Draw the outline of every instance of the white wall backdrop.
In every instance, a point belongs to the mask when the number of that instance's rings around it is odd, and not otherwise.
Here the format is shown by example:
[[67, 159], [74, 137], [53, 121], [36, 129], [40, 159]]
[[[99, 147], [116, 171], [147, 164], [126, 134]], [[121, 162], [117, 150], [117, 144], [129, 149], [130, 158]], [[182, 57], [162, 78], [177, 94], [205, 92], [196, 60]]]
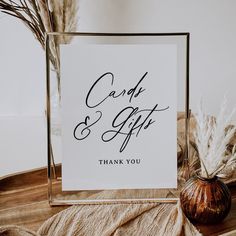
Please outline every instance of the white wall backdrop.
[[[236, 0], [230, 0], [118, 0], [80, 0], [79, 19], [79, 31], [100, 32], [178, 32], [183, 31], [191, 33], [191, 91], [191, 107], [194, 111], [201, 94], [210, 113], [217, 113], [222, 97], [226, 93], [230, 104], [229, 109], [236, 105], [236, 19]], [[46, 135], [44, 115], [45, 74], [44, 55], [43, 51], [28, 29], [19, 21], [0, 13], [0, 176], [13, 172], [44, 166], [46, 162]]]

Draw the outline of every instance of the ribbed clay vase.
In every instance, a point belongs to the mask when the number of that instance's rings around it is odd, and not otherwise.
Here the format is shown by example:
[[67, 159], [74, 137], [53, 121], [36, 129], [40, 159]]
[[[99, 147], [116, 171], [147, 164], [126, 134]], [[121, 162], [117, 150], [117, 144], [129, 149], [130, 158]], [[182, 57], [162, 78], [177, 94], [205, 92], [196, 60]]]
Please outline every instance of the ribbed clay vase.
[[208, 224], [212, 224], [217, 223], [223, 220], [228, 214], [230, 210], [231, 206], [231, 194], [227, 186], [217, 177], [210, 179], [203, 178], [199, 176], [195, 176], [188, 180], [180, 194], [180, 200], [183, 211], [187, 217], [191, 220], [199, 223]]

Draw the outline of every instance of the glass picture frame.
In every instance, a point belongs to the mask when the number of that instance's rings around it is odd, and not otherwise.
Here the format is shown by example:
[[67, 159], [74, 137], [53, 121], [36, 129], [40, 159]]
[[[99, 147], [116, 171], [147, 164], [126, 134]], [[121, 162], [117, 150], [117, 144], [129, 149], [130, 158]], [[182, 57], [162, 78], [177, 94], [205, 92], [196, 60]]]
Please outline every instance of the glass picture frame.
[[[129, 203], [151, 203], [155, 202], [168, 203], [176, 203], [179, 195], [179, 181], [185, 181], [187, 177], [180, 173], [184, 167], [187, 174], [188, 170], [189, 136], [189, 58], [190, 33], [182, 33], [87, 33], [73, 32], [69, 33], [49, 32], [46, 37], [46, 86], [47, 144], [48, 180], [48, 194], [49, 204], [53, 206], [60, 205], [85, 204], [106, 204]], [[173, 46], [173, 56], [170, 52], [170, 58], [166, 57], [166, 62], [168, 65], [170, 59], [176, 62], [176, 126], [179, 126], [177, 121], [181, 116], [183, 125], [181, 134], [183, 137], [183, 144], [184, 148], [181, 151], [181, 162], [177, 151], [176, 153], [174, 165], [176, 165], [177, 177], [177, 186], [174, 188], [122, 188], [111, 188], [117, 185], [111, 185], [110, 189], [101, 189], [102, 184], [98, 189], [92, 189], [93, 184], [86, 190], [86, 185], [81, 189], [68, 188], [68, 183], [66, 190], [62, 188], [63, 176], [63, 167], [61, 163], [63, 158], [68, 158], [64, 155], [63, 146], [66, 142], [62, 141], [63, 129], [62, 120], [70, 119], [63, 114], [66, 110], [62, 108], [63, 104], [63, 98], [70, 97], [68, 94], [73, 87], [69, 88], [63, 81], [74, 62], [70, 62], [70, 56], [74, 53], [71, 61], [76, 61], [74, 57], [79, 54], [81, 62], [78, 66], [78, 74], [83, 70], [79, 68], [88, 67], [91, 57], [87, 60], [86, 65], [82, 65], [86, 54], [86, 50], [90, 50], [91, 45], [99, 49], [95, 52], [104, 52], [100, 54], [108, 55], [121, 52], [121, 55], [127, 51], [127, 58], [132, 52], [136, 55], [142, 49], [142, 45], [147, 52], [147, 56], [153, 52], [151, 51], [156, 49], [165, 54], [165, 50]], [[66, 107], [72, 102], [67, 99], [63, 106]], [[75, 177], [72, 182], [76, 184], [79, 180]], [[166, 65], [160, 60], [160, 68]], [[67, 127], [64, 123], [64, 135], [67, 131]], [[159, 58], [155, 58], [149, 62], [149, 64]], [[91, 71], [97, 70], [90, 66]], [[67, 172], [65, 176], [70, 174], [67, 167]], [[76, 52], [77, 49], [83, 56]], [[134, 181], [131, 186], [136, 186]], [[96, 59], [92, 65], [96, 65]], [[137, 186], [141, 183], [139, 179]], [[106, 48], [110, 48], [106, 53]], [[72, 68], [76, 69], [75, 64]], [[136, 47], [132, 51], [132, 47]], [[74, 168], [71, 172], [75, 172]], [[67, 90], [63, 87], [68, 87]], [[65, 63], [69, 64], [64, 66]], [[81, 78], [81, 75], [77, 77]], [[149, 171], [155, 170], [155, 168]]]

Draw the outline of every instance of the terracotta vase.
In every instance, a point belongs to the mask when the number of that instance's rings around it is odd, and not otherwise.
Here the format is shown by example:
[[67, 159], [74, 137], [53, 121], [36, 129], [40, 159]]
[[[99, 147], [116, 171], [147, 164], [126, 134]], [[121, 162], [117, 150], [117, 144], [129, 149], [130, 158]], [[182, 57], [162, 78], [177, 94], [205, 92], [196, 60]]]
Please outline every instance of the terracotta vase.
[[223, 220], [228, 214], [230, 210], [231, 204], [231, 194], [227, 186], [217, 177], [210, 179], [203, 178], [199, 176], [195, 176], [188, 180], [180, 194], [180, 200], [183, 211], [188, 218], [193, 221], [200, 223], [208, 224], [212, 224], [217, 223]]

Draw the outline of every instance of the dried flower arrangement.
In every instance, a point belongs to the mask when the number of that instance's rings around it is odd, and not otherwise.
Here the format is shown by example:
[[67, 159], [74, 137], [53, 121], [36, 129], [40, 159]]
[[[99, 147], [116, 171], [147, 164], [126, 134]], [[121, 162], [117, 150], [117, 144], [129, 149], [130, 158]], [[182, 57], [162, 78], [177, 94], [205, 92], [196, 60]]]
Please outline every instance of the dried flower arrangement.
[[[17, 18], [25, 24], [31, 31], [44, 50], [45, 50], [45, 44], [46, 32], [71, 32], [76, 31], [78, 18], [78, 0], [14, 0], [0, 0], [0, 11], [3, 13]], [[49, 50], [49, 56], [53, 69], [56, 73], [57, 83], [58, 99], [56, 95], [56, 104], [55, 106], [57, 110], [60, 96], [60, 68], [59, 45], [64, 44], [70, 43], [73, 37], [58, 36], [50, 39]], [[56, 176], [54, 158], [52, 155], [52, 157], [54, 176]], [[59, 131], [55, 131], [56, 134]]]
[[233, 115], [234, 115], [236, 110], [234, 110], [230, 113], [227, 113], [226, 109], [227, 105], [226, 99], [222, 103], [220, 112], [217, 118], [211, 118], [205, 114], [202, 107], [202, 102], [199, 108], [198, 112], [195, 116], [196, 120], [196, 130], [194, 134], [201, 166], [200, 169], [200, 173], [199, 173], [202, 177], [210, 179], [217, 175], [220, 176], [220, 173], [223, 171], [235, 162], [236, 162], [236, 147], [233, 147], [232, 152], [229, 153], [227, 149], [229, 142], [234, 135], [236, 130], [235, 126], [231, 125]]
[[[12, 0], [0, 0], [0, 11], [4, 13], [17, 18], [21, 20], [31, 31], [35, 37], [41, 45], [44, 50], [45, 48], [45, 32], [67, 32], [76, 31], [77, 25], [78, 7], [77, 0], [17, 0], [17, 2]], [[72, 38], [66, 37], [55, 37], [53, 44], [54, 45], [50, 45], [50, 60], [57, 74], [58, 81], [60, 78], [60, 67], [58, 50], [59, 44], [64, 43], [69, 43]]]
[[[180, 199], [182, 210], [189, 219], [199, 223], [210, 224], [217, 223], [223, 220], [229, 213], [231, 206], [231, 194], [227, 186], [219, 177], [223, 178], [227, 177], [228, 173], [232, 173], [235, 169], [236, 158], [235, 145], [229, 153], [229, 144], [235, 133], [236, 127], [231, 124], [233, 115], [235, 114], [236, 109], [229, 113], [226, 111], [227, 103], [225, 98], [218, 116], [215, 118], [208, 116], [203, 110], [201, 102], [198, 112], [195, 116], [196, 122], [196, 127], [194, 135], [196, 146], [197, 155], [200, 163], [200, 169], [197, 169], [198, 174], [191, 177], [184, 185], [180, 193]], [[232, 169], [229, 172], [228, 169]]]

